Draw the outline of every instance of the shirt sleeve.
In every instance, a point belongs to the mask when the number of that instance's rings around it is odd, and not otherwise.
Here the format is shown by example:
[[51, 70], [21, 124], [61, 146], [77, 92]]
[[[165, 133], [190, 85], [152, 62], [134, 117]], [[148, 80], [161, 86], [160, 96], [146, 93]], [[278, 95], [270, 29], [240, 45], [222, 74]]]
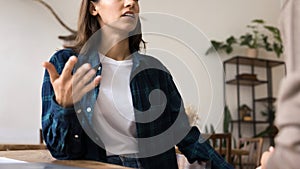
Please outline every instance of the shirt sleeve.
[[[79, 122], [78, 122], [75, 111], [73, 107], [67, 108], [62, 107], [56, 103], [53, 88], [51, 84], [49, 75], [46, 69], [44, 76], [42, 87], [42, 125], [43, 137], [47, 146], [53, 157], [60, 159], [79, 159], [83, 152], [82, 149], [82, 142], [83, 132]], [[50, 61], [55, 67], [60, 75], [68, 58], [75, 54], [68, 50], [62, 50], [57, 52], [51, 57]]]
[[[183, 153], [190, 163], [197, 161], [210, 161], [212, 169], [233, 169], [233, 166], [226, 162], [224, 158], [219, 155], [210, 145], [208, 142], [202, 139], [200, 132], [197, 127], [190, 127], [186, 113], [183, 104], [181, 97], [171, 76], [169, 74], [168, 80], [169, 98], [168, 96], [171, 112], [172, 110], [172, 118], [179, 118], [178, 113], [180, 113], [180, 119], [181, 123], [178, 127], [179, 132], [188, 130], [189, 128], [189, 132], [187, 134], [177, 145], [180, 151]], [[175, 122], [175, 119], [171, 120]]]

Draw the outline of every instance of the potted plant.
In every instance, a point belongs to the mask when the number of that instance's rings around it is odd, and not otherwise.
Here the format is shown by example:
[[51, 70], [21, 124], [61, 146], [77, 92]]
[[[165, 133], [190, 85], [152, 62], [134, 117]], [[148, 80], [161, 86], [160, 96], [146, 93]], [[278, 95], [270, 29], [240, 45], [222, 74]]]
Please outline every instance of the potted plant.
[[222, 41], [217, 41], [213, 40], [211, 41], [212, 45], [212, 46], [207, 52], [207, 54], [215, 50], [220, 51], [224, 51], [228, 54], [232, 53], [234, 48], [233, 49], [233, 45], [245, 46], [257, 56], [257, 52], [259, 48], [265, 49], [266, 51], [273, 52], [275, 53], [277, 57], [281, 57], [280, 56], [283, 52], [283, 46], [280, 31], [279, 29], [273, 26], [266, 25], [264, 20], [258, 19], [254, 19], [256, 20], [252, 20], [251, 24], [246, 26], [247, 27], [249, 31], [237, 38], [233, 36], [228, 37], [224, 42]]

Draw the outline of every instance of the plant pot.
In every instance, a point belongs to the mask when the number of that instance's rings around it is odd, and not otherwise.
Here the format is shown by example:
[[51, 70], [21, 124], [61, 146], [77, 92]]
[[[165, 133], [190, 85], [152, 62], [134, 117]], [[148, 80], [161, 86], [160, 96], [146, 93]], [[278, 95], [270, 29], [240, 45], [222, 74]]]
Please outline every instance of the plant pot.
[[256, 48], [248, 48], [247, 51], [247, 56], [250, 57], [257, 58], [258, 56], [258, 49]]

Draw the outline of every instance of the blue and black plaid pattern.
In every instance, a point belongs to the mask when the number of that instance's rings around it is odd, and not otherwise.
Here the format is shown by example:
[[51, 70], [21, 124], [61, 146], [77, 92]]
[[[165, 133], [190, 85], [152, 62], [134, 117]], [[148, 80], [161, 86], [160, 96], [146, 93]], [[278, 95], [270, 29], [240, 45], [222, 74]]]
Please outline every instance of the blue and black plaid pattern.
[[123, 166], [132, 168], [137, 169], [142, 169], [141, 165], [138, 158], [132, 158], [116, 155], [112, 155], [114, 156], [108, 156], [107, 158], [107, 162], [111, 164], [114, 164]]
[[[49, 150], [54, 157], [60, 159], [71, 159], [94, 160], [108, 162], [106, 151], [92, 141], [83, 129], [79, 122], [74, 108], [63, 108], [56, 103], [53, 89], [50, 80], [48, 72], [46, 71], [44, 77], [42, 88], [42, 122], [43, 136]], [[158, 88], [166, 93], [167, 99], [167, 105], [165, 110], [160, 117], [153, 121], [148, 123], [136, 123], [137, 133], [137, 137], [142, 138], [146, 138], [155, 136], [163, 132], [171, 126], [180, 112], [185, 110], [179, 106], [183, 103], [181, 97], [170, 75], [165, 67], [157, 60], [152, 57], [136, 53], [132, 57], [133, 61], [132, 78], [130, 84], [134, 108], [140, 111], [144, 111], [148, 109], [150, 105], [148, 98], [151, 91]], [[174, 142], [187, 158], [189, 162], [210, 160], [212, 164], [212, 169], [230, 169], [234, 168], [229, 164], [206, 142], [202, 143], [198, 142], [200, 135], [199, 130], [195, 127], [190, 128], [188, 125], [187, 116], [178, 127], [179, 130], [189, 128], [187, 135], [178, 143]], [[176, 158], [175, 149], [171, 148], [170, 150], [155, 156], [138, 159], [143, 169], [155, 169], [159, 168], [170, 169], [178, 169]], [[54, 64], [60, 75], [65, 65], [70, 56], [78, 55], [68, 48], [57, 52], [51, 57], [50, 62]], [[95, 94], [84, 96], [83, 101], [92, 105], [97, 99], [98, 89], [94, 89]], [[139, 145], [139, 151], [145, 151], [155, 149], [157, 143], [151, 142], [147, 145]], [[91, 60], [92, 67], [99, 65], [99, 60]], [[152, 63], [159, 65], [160, 69], [151, 69]], [[149, 69], [139, 71], [144, 67], [150, 67]], [[96, 73], [101, 74], [101, 70]], [[83, 109], [83, 114], [87, 110]], [[170, 140], [164, 140], [169, 142]]]

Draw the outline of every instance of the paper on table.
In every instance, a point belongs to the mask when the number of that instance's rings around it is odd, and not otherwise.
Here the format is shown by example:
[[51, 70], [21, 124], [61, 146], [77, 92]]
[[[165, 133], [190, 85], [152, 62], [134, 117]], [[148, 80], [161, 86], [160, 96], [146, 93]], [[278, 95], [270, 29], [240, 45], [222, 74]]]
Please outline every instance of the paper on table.
[[24, 161], [22, 161], [8, 158], [4, 157], [0, 157], [0, 164], [16, 163], [27, 163]]

